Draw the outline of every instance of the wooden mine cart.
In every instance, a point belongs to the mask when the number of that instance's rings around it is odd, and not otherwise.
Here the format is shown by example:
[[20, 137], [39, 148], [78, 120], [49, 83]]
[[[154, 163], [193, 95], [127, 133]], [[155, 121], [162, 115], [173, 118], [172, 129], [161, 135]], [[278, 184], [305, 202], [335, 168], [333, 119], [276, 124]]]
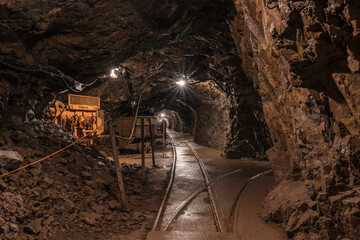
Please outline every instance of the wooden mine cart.
[[[151, 135], [149, 128], [149, 120], [150, 118], [152, 129], [152, 137], [156, 136], [156, 130], [155, 128], [156, 118], [152, 116], [138, 116], [137, 119], [135, 129], [132, 138], [128, 140], [126, 139], [119, 138], [119, 148], [122, 149], [132, 150], [140, 153], [141, 131], [141, 118], [144, 118], [144, 137], [146, 142], [145, 144], [146, 152], [148, 148], [149, 150], [150, 140]], [[135, 117], [121, 117], [116, 119], [116, 122], [119, 136], [122, 136], [126, 138], [130, 137], [132, 130]]]
[[53, 121], [74, 134], [78, 138], [82, 137], [96, 129], [99, 129], [91, 135], [90, 145], [93, 143], [92, 139], [97, 136], [104, 132], [104, 114], [103, 110], [100, 110], [100, 98], [98, 97], [86, 96], [70, 94], [68, 96], [68, 106], [59, 101], [55, 101], [55, 106], [50, 108], [48, 116]]

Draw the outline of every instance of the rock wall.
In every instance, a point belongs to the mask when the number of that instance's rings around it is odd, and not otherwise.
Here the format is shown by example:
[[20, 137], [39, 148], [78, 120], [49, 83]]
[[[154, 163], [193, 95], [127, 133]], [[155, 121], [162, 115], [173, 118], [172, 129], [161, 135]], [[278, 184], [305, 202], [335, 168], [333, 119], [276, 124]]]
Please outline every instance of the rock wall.
[[205, 103], [203, 98], [200, 104], [196, 107], [197, 117], [197, 122], [195, 130], [195, 136], [194, 141], [200, 144], [210, 147], [222, 150], [225, 147], [227, 139], [227, 133], [229, 130], [230, 119], [229, 118], [229, 110], [230, 100], [224, 94], [218, 93], [215, 98], [216, 102], [209, 101]]
[[[223, 150], [226, 157], [265, 157], [264, 152], [269, 146], [269, 139], [265, 125], [261, 119], [262, 111], [260, 107], [253, 111], [254, 102], [259, 105], [260, 97], [246, 99], [239, 105], [242, 98], [236, 99], [228, 96], [225, 101], [217, 96], [206, 103], [198, 104], [197, 99], [208, 98], [206, 89], [197, 90], [195, 84], [189, 89], [194, 91], [193, 98], [181, 98], [174, 89], [175, 81], [183, 75], [190, 81], [206, 82], [213, 85], [215, 81], [226, 90], [238, 94], [254, 92], [252, 83], [245, 75], [227, 21], [227, 11], [232, 2], [193, 0], [181, 0], [167, 1], [163, 0], [135, 1], [96, 0], [44, 1], [17, 1], [5, 0], [0, 2], [0, 75], [2, 80], [0, 87], [0, 114], [10, 116], [4, 109], [10, 109], [24, 120], [29, 108], [34, 108], [26, 102], [37, 100], [36, 118], [42, 117], [43, 110], [55, 94], [67, 88], [67, 84], [74, 88], [75, 80], [85, 84], [102, 75], [109, 74], [111, 68], [118, 67], [120, 63], [132, 71], [126, 84], [120, 79], [104, 78], [96, 83], [96, 87], [82, 93], [101, 97], [104, 109], [116, 116], [132, 115], [134, 111], [134, 105], [145, 88], [141, 113], [151, 113], [150, 106], [160, 110], [161, 106], [177, 111], [186, 124], [185, 130], [191, 130], [196, 119], [188, 120], [188, 110], [183, 113], [177, 109], [174, 99], [180, 100], [192, 108], [198, 110], [197, 133], [196, 140], [200, 143]], [[25, 93], [20, 102], [15, 98], [31, 86], [32, 78], [43, 78], [38, 84], [46, 87], [39, 93]], [[11, 68], [2, 62], [4, 57], [30, 63], [23, 65], [28, 71]], [[42, 71], [44, 66], [54, 66], [52, 73], [47, 75]], [[61, 74], [56, 77], [57, 69], [73, 78], [64, 80]], [[219, 91], [219, 86], [211, 87]], [[235, 116], [242, 120], [234, 120]]]
[[229, 158], [241, 158], [246, 157], [260, 159], [266, 159], [265, 151], [270, 148], [272, 144], [262, 111], [260, 98], [251, 86], [247, 86], [251, 92], [247, 95], [241, 96], [234, 96], [229, 92], [222, 91], [213, 84], [209, 83], [206, 85], [202, 85], [199, 91], [203, 94], [194, 108], [196, 112], [196, 126], [194, 134], [194, 140], [198, 143], [209, 147], [218, 149], [223, 151], [222, 156]]
[[257, 94], [252, 94], [250, 96], [232, 99], [229, 109], [229, 117], [230, 121], [226, 139], [227, 139], [223, 155], [229, 158], [238, 158], [247, 157], [266, 160], [265, 152], [273, 145], [270, 136], [269, 131], [265, 122], [264, 113], [263, 115], [261, 100]]
[[41, 74], [29, 75], [25, 73], [18, 73], [8, 70], [0, 71], [0, 124], [6, 126], [17, 126], [22, 124], [23, 122], [31, 120], [36, 117], [43, 117], [45, 110], [53, 100], [57, 93], [56, 89], [60, 88], [62, 84], [61, 82], [55, 83], [49, 80], [48, 76]]
[[360, 223], [359, 198], [360, 168], [358, 151], [359, 147], [359, 84], [360, 37], [359, 32], [360, 5], [359, 1], [313, 0], [302, 1], [284, 0], [235, 0], [236, 13], [232, 23], [232, 33], [243, 61], [242, 66], [248, 77], [252, 79], [261, 97], [266, 121], [269, 128], [274, 146], [266, 152], [279, 184], [268, 197], [266, 201], [264, 215], [266, 219], [283, 223], [289, 236], [295, 239], [335, 239], [341, 237], [357, 239], [360, 234], [358, 227]]

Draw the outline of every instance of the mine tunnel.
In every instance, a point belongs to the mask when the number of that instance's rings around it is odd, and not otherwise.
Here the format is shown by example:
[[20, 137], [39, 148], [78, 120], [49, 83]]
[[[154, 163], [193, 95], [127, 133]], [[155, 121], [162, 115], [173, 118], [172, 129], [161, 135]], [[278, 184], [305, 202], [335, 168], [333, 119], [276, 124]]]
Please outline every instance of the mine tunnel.
[[0, 0], [0, 239], [44, 240], [87, 239], [207, 240], [220, 239], [258, 240], [269, 239], [335, 239], [360, 239], [360, 114], [360, 2], [355, 0], [212, 0], [70, 0], [66, 1]]

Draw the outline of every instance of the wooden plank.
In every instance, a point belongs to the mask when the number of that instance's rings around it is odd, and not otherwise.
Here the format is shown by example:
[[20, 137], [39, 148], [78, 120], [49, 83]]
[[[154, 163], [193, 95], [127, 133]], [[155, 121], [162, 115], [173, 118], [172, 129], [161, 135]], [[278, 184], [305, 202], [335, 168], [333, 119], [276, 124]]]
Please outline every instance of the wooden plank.
[[116, 171], [117, 175], [118, 183], [120, 191], [121, 202], [122, 204], [123, 210], [128, 211], [129, 211], [129, 208], [126, 197], [125, 187], [122, 174], [121, 168], [121, 164], [119, 158], [118, 159], [119, 154], [116, 143], [115, 137], [115, 133], [112, 120], [110, 120], [108, 126], [109, 124], [109, 129], [110, 133], [111, 143], [113, 151], [113, 155], [116, 167]]
[[141, 155], [142, 171], [142, 181], [144, 185], [146, 181], [145, 170], [145, 151], [144, 144], [145, 146], [144, 129], [144, 118], [141, 118]]
[[166, 134], [165, 120], [163, 120], [162, 122], [163, 132], [162, 130], [163, 136], [163, 157], [165, 157], [165, 148]]
[[155, 168], [156, 166], [155, 160], [154, 149], [154, 139], [151, 120], [152, 119], [148, 118], [149, 127], [150, 137], [151, 150], [152, 154], [152, 163]]

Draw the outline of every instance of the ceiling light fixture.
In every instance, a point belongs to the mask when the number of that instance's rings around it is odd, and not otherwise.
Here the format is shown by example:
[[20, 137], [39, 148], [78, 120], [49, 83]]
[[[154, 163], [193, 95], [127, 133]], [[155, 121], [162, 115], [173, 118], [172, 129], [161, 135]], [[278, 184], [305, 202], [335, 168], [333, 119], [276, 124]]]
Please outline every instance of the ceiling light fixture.
[[184, 86], [186, 83], [184, 80], [180, 80], [175, 83], [180, 86]]
[[118, 75], [118, 70], [120, 69], [116, 68], [114, 69], [112, 69], [110, 75], [111, 78], [117, 78], [118, 77], [117, 73]]

